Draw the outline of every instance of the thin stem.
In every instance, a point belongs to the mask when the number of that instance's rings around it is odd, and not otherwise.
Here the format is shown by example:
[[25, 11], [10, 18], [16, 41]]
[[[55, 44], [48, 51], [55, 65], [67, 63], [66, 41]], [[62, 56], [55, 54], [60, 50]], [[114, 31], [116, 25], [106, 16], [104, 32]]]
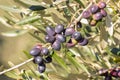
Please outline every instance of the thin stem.
[[85, 11], [89, 9], [93, 2], [91, 2], [82, 12], [78, 17], [79, 18], [77, 18], [71, 23], [69, 23], [71, 24], [67, 26], [69, 27], [74, 27], [75, 24], [79, 21], [80, 21], [84, 12]]
[[0, 71], [0, 75], [1, 75], [12, 70], [20, 67], [29, 62], [33, 60], [33, 58], [31, 58], [27, 60], [22, 63], [10, 68], [5, 70], [1, 72]]

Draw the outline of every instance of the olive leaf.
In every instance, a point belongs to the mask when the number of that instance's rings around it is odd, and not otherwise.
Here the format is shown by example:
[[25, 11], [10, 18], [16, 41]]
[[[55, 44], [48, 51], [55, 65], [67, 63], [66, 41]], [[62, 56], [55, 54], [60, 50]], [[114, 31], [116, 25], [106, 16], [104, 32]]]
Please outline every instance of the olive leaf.
[[28, 5], [39, 5], [43, 6], [45, 5], [39, 2], [40, 1], [30, 0], [18, 0], [20, 1], [17, 0], [15, 1], [21, 2]]
[[60, 13], [60, 12], [53, 8], [49, 8], [45, 10], [47, 14], [48, 13], [51, 14], [52, 13], [56, 15], [57, 16], [59, 16], [57, 17], [64, 21], [67, 22], [67, 19], [63, 16], [64, 15]]
[[23, 19], [16, 23], [16, 25], [21, 25], [26, 24], [32, 22], [34, 22], [40, 19], [40, 16], [36, 15], [34, 16], [27, 17]]
[[37, 11], [47, 9], [45, 7], [38, 5], [33, 5], [28, 8], [33, 11]]
[[106, 24], [108, 33], [111, 37], [113, 34], [113, 26], [114, 28], [113, 24], [112, 19], [108, 14], [106, 18]]
[[13, 31], [1, 32], [1, 35], [8, 37], [16, 37], [24, 34], [28, 32], [30, 30], [11, 30]]
[[29, 34], [38, 40], [42, 43], [44, 43], [46, 42], [42, 39], [44, 38], [41, 38], [38, 36], [34, 34], [30, 33]]
[[0, 5], [0, 9], [2, 9], [9, 12], [19, 13], [23, 11], [22, 10], [15, 7], [8, 6], [2, 5]]
[[68, 72], [70, 72], [69, 69], [69, 68], [66, 64], [64, 60], [55, 53], [54, 55], [53, 53], [53, 57], [58, 63], [60, 65]]

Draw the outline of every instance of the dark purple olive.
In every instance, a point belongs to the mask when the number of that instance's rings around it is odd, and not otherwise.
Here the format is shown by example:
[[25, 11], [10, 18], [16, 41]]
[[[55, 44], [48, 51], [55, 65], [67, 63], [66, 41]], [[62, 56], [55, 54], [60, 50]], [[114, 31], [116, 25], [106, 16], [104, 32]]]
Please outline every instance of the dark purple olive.
[[38, 71], [41, 73], [45, 72], [46, 66], [44, 63], [43, 64], [39, 64], [38, 67]]
[[39, 56], [38, 56], [34, 57], [34, 58], [33, 62], [37, 64], [39, 64], [43, 63], [43, 58]]
[[84, 11], [82, 17], [87, 19], [87, 17], [88, 19], [91, 15], [90, 11]]
[[73, 38], [77, 41], [79, 41], [82, 37], [80, 33], [81, 32], [75, 32], [72, 34], [72, 38]]
[[117, 78], [118, 76], [118, 72], [115, 70], [111, 70], [110, 73], [110, 75]]
[[58, 24], [55, 28], [55, 32], [59, 34], [60, 33], [64, 31], [64, 25], [60, 24]]
[[84, 46], [88, 44], [88, 40], [84, 38], [83, 38], [79, 41], [79, 45]]
[[99, 9], [100, 8], [96, 5], [92, 5], [90, 8], [90, 10], [92, 14], [96, 13]]
[[67, 48], [69, 48], [74, 47], [77, 43], [77, 41], [73, 38], [71, 38], [66, 44]]
[[104, 18], [105, 17], [107, 16], [107, 12], [103, 9], [100, 10], [100, 11]]
[[66, 41], [66, 37], [64, 35], [58, 34], [56, 36], [56, 40], [57, 40], [63, 43], [64, 42]]
[[108, 75], [104, 77], [106, 78], [103, 80], [112, 80], [112, 76]]
[[101, 12], [97, 12], [97, 13], [93, 15], [93, 18], [94, 20], [98, 20], [102, 19], [103, 16], [102, 16]]
[[37, 45], [34, 47], [33, 48], [30, 52], [30, 53], [32, 56], [36, 56], [40, 55], [42, 45], [41, 47], [41, 45]]
[[51, 36], [54, 36], [56, 34], [54, 28], [53, 28], [49, 26], [47, 26], [46, 29], [47, 34]]
[[117, 71], [117, 75], [120, 77], [120, 69]]
[[48, 48], [42, 47], [41, 51], [41, 55], [47, 56], [48, 54], [49, 56], [49, 49]]
[[51, 56], [47, 56], [44, 61], [45, 63], [49, 63], [52, 62], [52, 57]]
[[99, 73], [100, 76], [107, 76], [108, 74], [108, 70], [104, 69], [100, 69], [98, 73]]
[[55, 37], [54, 36], [46, 35], [45, 38], [46, 42], [53, 43], [55, 41]]
[[52, 48], [55, 50], [59, 51], [61, 49], [61, 45], [60, 41], [56, 40], [52, 45]]
[[80, 21], [78, 22], [77, 23], [77, 28], [82, 28], [82, 25]]
[[75, 31], [76, 30], [72, 27], [68, 27], [67, 29], [66, 27], [65, 34], [67, 36], [71, 36]]
[[102, 9], [106, 7], [106, 3], [104, 2], [99, 2], [98, 5], [98, 7]]

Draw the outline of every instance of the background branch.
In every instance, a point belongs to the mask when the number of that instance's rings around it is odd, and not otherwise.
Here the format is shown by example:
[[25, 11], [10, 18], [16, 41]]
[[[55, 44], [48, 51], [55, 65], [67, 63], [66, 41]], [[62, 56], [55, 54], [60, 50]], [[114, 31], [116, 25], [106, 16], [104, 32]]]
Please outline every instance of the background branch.
[[29, 62], [33, 60], [33, 58], [31, 58], [27, 60], [22, 63], [10, 68], [5, 70], [1, 72], [0, 71], [0, 75], [1, 75], [12, 70], [20, 67]]

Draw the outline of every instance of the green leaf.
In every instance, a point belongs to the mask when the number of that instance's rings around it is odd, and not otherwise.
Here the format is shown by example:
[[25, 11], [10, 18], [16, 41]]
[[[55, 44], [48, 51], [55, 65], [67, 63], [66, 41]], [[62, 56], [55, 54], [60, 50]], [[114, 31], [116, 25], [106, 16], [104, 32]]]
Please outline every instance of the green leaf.
[[[21, 77], [17, 74], [21, 73], [19, 71], [19, 69], [13, 69], [13, 70], [5, 73], [6, 76], [7, 74], [7, 76], [15, 79], [19, 79]], [[8, 65], [11, 67], [16, 66], [10, 61], [8, 61]]]
[[26, 58], [30, 58], [29, 59], [33, 57], [28, 53], [30, 52], [24, 51], [23, 50], [24, 54], [28, 57]]
[[64, 60], [55, 53], [54, 52], [53, 57], [55, 60], [56, 61], [57, 61], [59, 65], [60, 65], [68, 72], [69, 72], [69, 68], [66, 64]]
[[66, 16], [72, 17], [71, 16], [71, 14], [69, 9], [65, 8], [63, 8], [63, 10]]
[[40, 19], [40, 16], [36, 15], [38, 16], [33, 16], [27, 17], [23, 19], [16, 23], [16, 25], [20, 25], [27, 24], [28, 23], [38, 21], [36, 20]]
[[28, 32], [30, 30], [11, 30], [13, 31], [3, 32], [0, 34], [7, 37], [16, 37], [24, 34]]
[[38, 40], [42, 43], [45, 43], [45, 41], [38, 36], [31, 33], [29, 33], [29, 34]]
[[77, 2], [84, 8], [85, 8], [84, 4], [80, 1], [82, 0], [74, 0]]
[[11, 78], [16, 79], [18, 79], [18, 75], [14, 73], [16, 72], [13, 71], [11, 71], [4, 74]]
[[53, 8], [48, 8], [47, 10], [46, 8], [46, 13], [51, 14], [53, 14], [54, 16], [54, 14], [60, 19], [66, 22], [67, 22], [67, 20], [60, 12]]
[[0, 9], [2, 9], [9, 12], [19, 13], [22, 12], [21, 10], [13, 7], [8, 6], [0, 5]]
[[36, 27], [39, 31], [41, 33], [45, 35], [46, 35], [46, 32], [43, 26], [39, 25], [41, 26], [37, 27], [35, 25], [35, 29]]
[[51, 15], [54, 22], [58, 24], [62, 23], [60, 22], [60, 18], [55, 14], [52, 13]]
[[82, 57], [81, 56], [79, 53], [72, 49], [69, 49], [70, 53], [71, 52], [76, 56]]
[[11, 25], [7, 23], [5, 18], [0, 17], [0, 23], [1, 23], [7, 27], [11, 28], [12, 26]]
[[45, 7], [37, 5], [33, 5], [28, 8], [33, 11], [37, 11], [47, 9]]
[[[76, 60], [72, 60], [75, 62], [73, 63], [80, 67], [89, 75], [90, 74], [89, 71], [88, 71], [86, 66], [82, 63], [76, 63], [77, 59], [73, 58]], [[71, 53], [76, 54], [75, 51], [71, 50], [70, 51]], [[70, 55], [69, 54], [69, 56], [70, 56]]]
[[68, 59], [77, 69], [78, 71], [79, 67], [78, 61], [76, 61], [72, 55], [70, 54], [72, 53], [68, 53], [66, 54]]

